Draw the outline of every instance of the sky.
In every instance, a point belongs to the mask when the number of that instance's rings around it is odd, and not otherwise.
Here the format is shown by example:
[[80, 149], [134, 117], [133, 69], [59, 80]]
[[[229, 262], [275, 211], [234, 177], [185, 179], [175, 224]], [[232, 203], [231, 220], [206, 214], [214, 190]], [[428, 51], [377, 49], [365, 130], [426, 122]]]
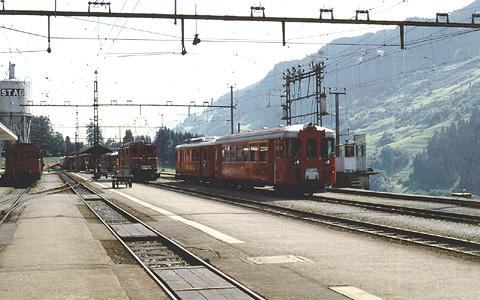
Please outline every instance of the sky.
[[[199, 104], [216, 99], [229, 92], [232, 84], [237, 91], [263, 79], [277, 62], [300, 59], [318, 51], [321, 47], [334, 39], [387, 29], [382, 26], [312, 24], [286, 24], [286, 46], [282, 46], [282, 29], [280, 23], [209, 21], [185, 20], [185, 43], [186, 55], [181, 55], [181, 21], [165, 20], [100, 18], [52, 17], [50, 21], [51, 50], [48, 54], [48, 28], [47, 17], [17, 16], [0, 16], [0, 80], [7, 80], [9, 62], [14, 63], [16, 79], [30, 81], [32, 85], [30, 100], [35, 104], [63, 104], [67, 101], [71, 104], [93, 104], [94, 92], [94, 80], [98, 81], [98, 102], [107, 104], [115, 100], [119, 103], [148, 104], [165, 104], [169, 101], [174, 104]], [[370, 0], [366, 1], [336, 0], [315, 1], [311, 0], [265, 0], [261, 2], [221, 0], [198, 1], [182, 0], [159, 1], [155, 0], [100, 0], [96, 2], [110, 2], [111, 12], [124, 12], [173, 14], [176, 1], [178, 14], [250, 16], [250, 6], [263, 6], [266, 17], [287, 17], [318, 18], [320, 8], [333, 8], [335, 19], [354, 19], [356, 9], [370, 10], [370, 20], [404, 20], [411, 17], [434, 18], [437, 12], [450, 12], [470, 4], [473, 0], [438, 0], [434, 2], [422, 0]], [[156, 107], [116, 107], [100, 106], [99, 111], [99, 122], [104, 138], [123, 138], [126, 129], [130, 129], [137, 135], [144, 134], [153, 135], [156, 130], [152, 128], [164, 125], [171, 128], [187, 116], [188, 108]], [[93, 108], [53, 107], [34, 107], [30, 108], [33, 115], [49, 117], [55, 130], [73, 139], [75, 135], [76, 115], [78, 111], [81, 138], [85, 137], [85, 125], [93, 120]], [[36, 0], [5, 0], [5, 10], [34, 10], [89, 11], [108, 12], [107, 6], [89, 6], [88, 1]], [[201, 41], [198, 45], [192, 45], [194, 34], [199, 34]]]

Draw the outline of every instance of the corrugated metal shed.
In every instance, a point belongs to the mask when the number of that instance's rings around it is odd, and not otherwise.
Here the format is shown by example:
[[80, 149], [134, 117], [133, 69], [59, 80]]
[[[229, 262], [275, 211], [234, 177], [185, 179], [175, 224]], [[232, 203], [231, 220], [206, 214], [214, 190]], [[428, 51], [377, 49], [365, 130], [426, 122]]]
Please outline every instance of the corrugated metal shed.
[[[78, 154], [89, 154], [93, 155], [96, 153], [94, 153], [95, 151], [94, 146], [89, 146], [83, 148], [78, 151]], [[107, 148], [100, 145], [98, 145], [98, 148], [99, 152], [98, 152], [100, 155], [113, 152], [113, 151]], [[76, 154], [75, 151], [72, 152], [68, 154], [71, 155], [71, 156]]]

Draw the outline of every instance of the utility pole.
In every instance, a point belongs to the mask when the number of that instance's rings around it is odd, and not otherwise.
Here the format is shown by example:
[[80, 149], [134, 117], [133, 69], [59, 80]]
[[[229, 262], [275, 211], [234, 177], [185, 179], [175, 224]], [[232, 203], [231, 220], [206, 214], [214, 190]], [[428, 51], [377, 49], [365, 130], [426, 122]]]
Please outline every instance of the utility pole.
[[335, 139], [337, 148], [339, 146], [340, 138], [340, 121], [339, 102], [339, 95], [341, 94], [346, 95], [346, 91], [345, 87], [343, 92], [337, 91], [333, 92], [331, 91], [328, 93], [336, 95], [335, 96], [335, 121], [336, 139]]
[[95, 74], [94, 88], [94, 105], [93, 103], [94, 109], [94, 174], [93, 179], [99, 179], [100, 177], [99, 162], [99, 126], [98, 121], [99, 123], [98, 112], [98, 83], [97, 79], [98, 71], [96, 70], [94, 74]]
[[[310, 63], [312, 70], [306, 72], [300, 65], [287, 70], [283, 77], [285, 80], [285, 95], [281, 96], [285, 98], [285, 103], [282, 104], [283, 114], [282, 120], [286, 120], [288, 125], [292, 125], [292, 119], [303, 119], [307, 117], [311, 118], [313, 122], [321, 126], [322, 126], [322, 116], [327, 115], [328, 114], [326, 106], [326, 93], [321, 91], [321, 87], [324, 77], [323, 75], [325, 66], [324, 62], [318, 63]], [[302, 103], [312, 98], [315, 103], [315, 111], [307, 113], [301, 113]], [[312, 92], [310, 89], [310, 84], [311, 78], [315, 78], [315, 88]], [[295, 104], [299, 107], [300, 113], [295, 109], [295, 114], [292, 113], [292, 107]], [[302, 82], [307, 82], [307, 86], [302, 88]]]
[[230, 86], [231, 92], [231, 97], [230, 110], [230, 114], [231, 130], [231, 134], [235, 133], [234, 132], [234, 127], [233, 110], [234, 108], [233, 103], [233, 85]]
[[[76, 124], [75, 141], [75, 165], [74, 170], [77, 171], [78, 171], [77, 167], [78, 163], [77, 161], [78, 157], [78, 150], [79, 129], [79, 123], [78, 110], [77, 108], [76, 115]], [[68, 154], [67, 155], [68, 157]]]

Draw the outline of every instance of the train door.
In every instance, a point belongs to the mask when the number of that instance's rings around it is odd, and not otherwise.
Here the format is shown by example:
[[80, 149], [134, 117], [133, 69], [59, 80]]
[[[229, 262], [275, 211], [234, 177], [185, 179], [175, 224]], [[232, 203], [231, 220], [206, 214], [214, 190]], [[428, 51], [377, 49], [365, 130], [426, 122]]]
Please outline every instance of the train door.
[[274, 145], [275, 148], [273, 160], [274, 163], [273, 168], [274, 180], [273, 180], [276, 185], [278, 180], [281, 180], [282, 174], [282, 170], [283, 168], [281, 164], [282, 164], [282, 160], [280, 159], [281, 143], [281, 139], [276, 139]]
[[204, 176], [204, 162], [203, 158], [204, 152], [207, 150], [203, 147], [200, 147], [199, 150], [195, 150], [197, 151], [197, 156], [196, 160], [198, 161], [199, 167], [199, 174], [202, 179]]

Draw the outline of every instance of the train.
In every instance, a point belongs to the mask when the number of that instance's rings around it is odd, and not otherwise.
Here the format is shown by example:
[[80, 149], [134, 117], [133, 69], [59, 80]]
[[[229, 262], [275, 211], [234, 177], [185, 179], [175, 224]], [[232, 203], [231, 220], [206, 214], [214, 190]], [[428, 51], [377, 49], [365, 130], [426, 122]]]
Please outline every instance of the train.
[[157, 172], [157, 146], [143, 141], [131, 142], [126, 146], [119, 149], [118, 154], [118, 163], [120, 168], [127, 168], [131, 170], [131, 173], [135, 182], [144, 182], [156, 180], [159, 176]]
[[113, 152], [111, 153], [106, 153], [101, 155], [100, 158], [101, 173], [104, 174], [112, 173], [114, 170], [115, 163], [118, 158], [118, 152]]
[[60, 166], [64, 169], [68, 170], [85, 171], [92, 170], [94, 169], [94, 165], [95, 163], [93, 155], [87, 153], [83, 153], [83, 154], [67, 156], [63, 157], [60, 158]]
[[[159, 177], [157, 170], [157, 147], [149, 143], [142, 141], [136, 141], [138, 142], [133, 142], [119, 149], [118, 152], [108, 153], [100, 155], [100, 173], [106, 176], [110, 173], [114, 173], [115, 168], [130, 169], [134, 182], [143, 182], [155, 180]], [[62, 157], [60, 163], [62, 167], [68, 170], [75, 170], [75, 162], [77, 165], [76, 170], [83, 171], [89, 170], [93, 171], [95, 167], [95, 161], [93, 155], [85, 153], [77, 156], [72, 156]]]
[[318, 126], [313, 123], [308, 123], [234, 134], [221, 137], [209, 137], [193, 138], [176, 147], [175, 168], [176, 178], [191, 181], [220, 182], [236, 186], [251, 187], [273, 186], [275, 190], [307, 193], [322, 192], [328, 186], [334, 185], [336, 180], [335, 159], [335, 134], [333, 130]]
[[27, 185], [39, 179], [42, 174], [43, 162], [42, 151], [38, 146], [28, 143], [17, 143], [5, 149], [5, 169], [4, 174], [2, 177], [2, 181], [11, 183]]

